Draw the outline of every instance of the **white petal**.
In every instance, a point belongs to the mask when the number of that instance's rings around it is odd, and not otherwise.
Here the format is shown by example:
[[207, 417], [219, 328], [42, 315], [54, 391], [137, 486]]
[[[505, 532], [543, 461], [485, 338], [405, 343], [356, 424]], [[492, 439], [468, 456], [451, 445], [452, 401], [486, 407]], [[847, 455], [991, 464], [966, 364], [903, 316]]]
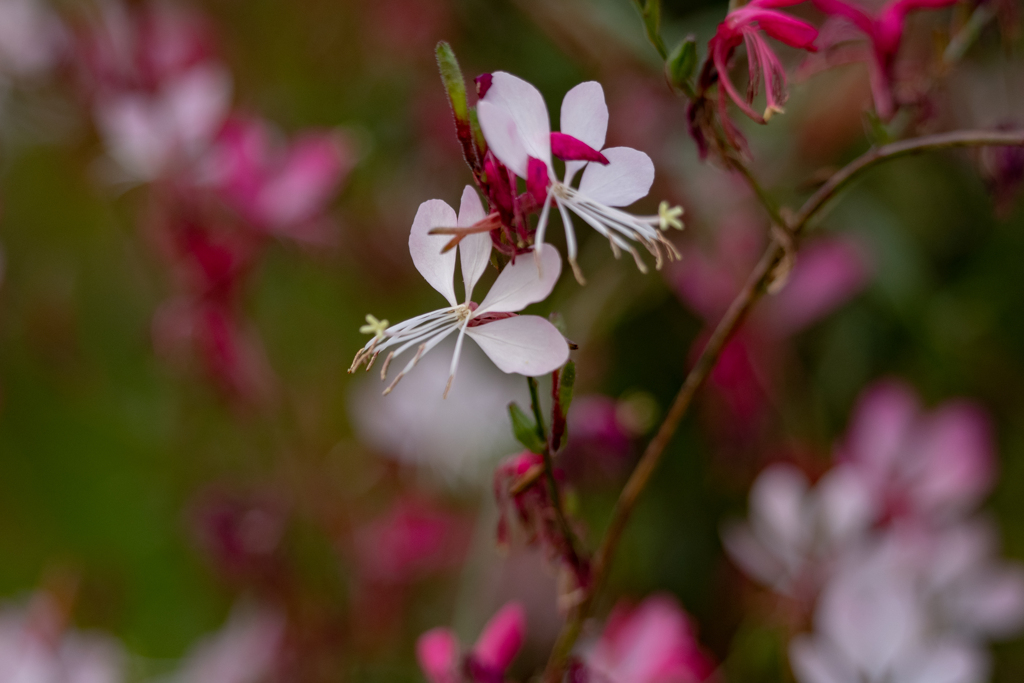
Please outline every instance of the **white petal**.
[[596, 80], [577, 85], [566, 94], [562, 102], [560, 128], [561, 132], [572, 136], [599, 151], [603, 149], [605, 142], [609, 116], [602, 86]]
[[429, 235], [428, 231], [435, 227], [454, 227], [458, 224], [455, 212], [445, 201], [435, 199], [426, 201], [421, 204], [414, 219], [409, 238], [410, 253], [417, 269], [432, 287], [442, 294], [453, 307], [457, 305], [453, 283], [456, 255], [454, 248], [442, 254], [441, 251], [450, 238], [442, 235]]
[[784, 589], [787, 576], [787, 568], [773, 553], [774, 549], [765, 546], [747, 524], [734, 522], [723, 527], [721, 534], [724, 548], [732, 559], [748, 576], [768, 586]]
[[989, 658], [984, 651], [965, 642], [948, 640], [916, 654], [895, 669], [893, 679], [903, 683], [982, 683], [987, 680], [990, 667]]
[[[481, 102], [496, 106], [505, 112], [513, 122], [525, 153], [542, 161], [551, 166], [550, 140], [551, 129], [547, 108], [542, 95], [534, 86], [524, 80], [505, 72], [492, 73], [492, 84]], [[513, 168], [518, 175], [525, 177], [526, 164], [523, 158], [522, 173]], [[489, 145], [493, 146], [486, 127], [484, 133]], [[495, 151], [495, 155], [507, 165], [512, 166]], [[484, 116], [483, 112], [478, 108], [482, 128]]]
[[201, 150], [222, 125], [230, 106], [232, 79], [227, 69], [218, 65], [194, 68], [168, 84], [164, 100], [168, 112], [174, 123], [174, 132], [178, 142], [184, 145], [186, 153], [193, 154]]
[[584, 172], [578, 189], [581, 194], [593, 200], [609, 206], [626, 206], [647, 195], [654, 180], [654, 165], [648, 155], [635, 149], [624, 147], [605, 149], [603, 153], [610, 164], [589, 163]]
[[[507, 373], [516, 373], [528, 376], [538, 376], [551, 372], [565, 364], [569, 356], [568, 345], [561, 333], [548, 321], [538, 316], [517, 316], [474, 327], [467, 328], [466, 332], [483, 350], [499, 369]], [[535, 270], [532, 259], [522, 259]]]
[[527, 174], [529, 153], [525, 143], [514, 120], [508, 112], [502, 108], [485, 101], [480, 101], [477, 105], [478, 119], [489, 149], [499, 161], [520, 177], [525, 178]]
[[474, 314], [478, 316], [486, 312], [517, 312], [529, 305], [543, 300], [549, 295], [558, 279], [561, 269], [561, 258], [557, 250], [553, 246], [546, 244], [541, 246], [541, 253], [539, 261], [530, 254], [520, 255], [515, 262], [506, 266], [495, 281], [491, 289]]
[[859, 675], [829, 646], [817, 639], [802, 634], [791, 641], [789, 652], [790, 661], [795, 677], [799, 683], [857, 683], [860, 679]]
[[776, 464], [765, 469], [758, 477], [752, 487], [750, 495], [750, 514], [753, 530], [774, 553], [788, 564], [799, 562], [808, 544], [811, 519], [807, 518], [805, 502], [808, 490], [808, 482], [803, 473], [795, 467], [787, 464]]
[[[466, 300], [468, 304], [473, 289], [486, 268], [491, 255], [492, 243], [489, 233], [481, 233], [467, 236], [459, 243], [459, 252], [461, 256], [461, 265], [465, 286]], [[458, 220], [458, 227], [468, 227], [482, 220], [486, 217], [481, 200], [475, 189], [471, 186], [467, 185], [463, 192]]]

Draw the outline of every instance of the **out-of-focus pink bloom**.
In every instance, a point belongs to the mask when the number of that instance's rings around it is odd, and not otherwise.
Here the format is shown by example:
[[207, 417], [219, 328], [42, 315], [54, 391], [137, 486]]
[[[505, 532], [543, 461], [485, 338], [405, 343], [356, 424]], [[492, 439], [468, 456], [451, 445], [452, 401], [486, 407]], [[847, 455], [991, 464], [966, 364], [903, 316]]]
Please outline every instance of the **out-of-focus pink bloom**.
[[881, 119], [888, 120], [895, 112], [895, 104], [892, 92], [895, 62], [902, 40], [906, 18], [911, 11], [922, 9], [937, 9], [954, 4], [955, 0], [890, 0], [874, 16], [855, 4], [841, 0], [813, 0], [816, 7], [827, 14], [849, 21], [868, 37], [872, 47], [869, 67], [876, 110]]
[[457, 683], [463, 680], [462, 671], [475, 683], [499, 683], [524, 642], [526, 629], [526, 616], [523, 607], [518, 602], [510, 602], [501, 608], [485, 626], [472, 650], [463, 657], [460, 653], [457, 637], [447, 628], [438, 628], [424, 633], [417, 642], [417, 656], [420, 666], [430, 683]]
[[584, 656], [587, 680], [594, 683], [696, 683], [709, 679], [715, 666], [699, 645], [689, 619], [674, 599], [666, 595], [656, 595], [647, 598], [638, 606], [618, 605], [609, 617], [600, 639]]
[[466, 521], [457, 515], [443, 511], [425, 501], [413, 499], [406, 499], [400, 501], [385, 515], [359, 528], [355, 533], [354, 543], [361, 574], [366, 581], [388, 584], [405, 584], [432, 573], [457, 567], [461, 564], [467, 539]]
[[355, 155], [350, 144], [338, 131], [314, 131], [303, 133], [289, 144], [277, 139], [269, 125], [259, 120], [235, 118], [226, 123], [212, 148], [205, 171], [206, 179], [246, 220], [259, 229], [270, 233], [302, 240], [323, 241], [331, 236], [324, 234], [323, 213], [354, 163]]
[[990, 423], [983, 411], [976, 405], [963, 401], [948, 402], [931, 413], [924, 413], [911, 388], [896, 382], [882, 382], [865, 392], [854, 413], [839, 458], [853, 466], [865, 480], [875, 499], [875, 504], [884, 517], [913, 517], [939, 520], [970, 510], [989, 491], [994, 480], [995, 466]]
[[[576, 262], [577, 249], [570, 211], [610, 241], [614, 251], [622, 250], [632, 253], [641, 271], [647, 271], [633, 243], [638, 242], [649, 250], [661, 267], [663, 247], [671, 260], [678, 254], [661, 233], [671, 227], [681, 228], [681, 209], [664, 203], [657, 216], [635, 216], [619, 209], [647, 196], [654, 179], [654, 164], [645, 153], [628, 147], [604, 148], [608, 124], [608, 112], [603, 89], [598, 82], [582, 82], [566, 94], [561, 108], [561, 132], [552, 132], [543, 96], [535, 87], [520, 78], [504, 72], [489, 74], [489, 85], [483, 89], [477, 108], [481, 127], [490, 150], [498, 160], [527, 183], [528, 191], [541, 211], [534, 238], [537, 251], [543, 243], [552, 205], [561, 213], [567, 241], [567, 258], [578, 280], [583, 281]], [[565, 178], [557, 179], [552, 164], [553, 155], [566, 161]], [[577, 189], [571, 185], [580, 169], [584, 172]]]
[[550, 294], [561, 272], [561, 257], [551, 245], [541, 245], [536, 259], [521, 259], [506, 265], [481, 303], [472, 302], [472, 291], [488, 264], [492, 246], [490, 237], [486, 233], [471, 234], [458, 244], [465, 289], [465, 303], [457, 303], [454, 286], [456, 250], [442, 251], [449, 239], [442, 235], [431, 235], [430, 230], [436, 227], [469, 227], [485, 217], [480, 198], [471, 186], [464, 189], [459, 215], [442, 200], [430, 200], [420, 205], [411, 230], [409, 246], [414, 264], [429, 284], [445, 297], [449, 306], [391, 325], [368, 316], [368, 325], [361, 330], [375, 336], [357, 353], [349, 372], [353, 372], [365, 361], [370, 367], [379, 353], [391, 349], [380, 372], [383, 380], [393, 357], [415, 348], [415, 354], [385, 390], [385, 395], [416, 365], [421, 357], [454, 332], [459, 332], [444, 395], [448, 392], [455, 377], [464, 337], [469, 336], [502, 371], [530, 376], [545, 375], [564, 365], [569, 356], [568, 344], [560, 332], [547, 320], [538, 316], [517, 314], [526, 306], [543, 300]]
[[76, 61], [84, 90], [94, 110], [96, 122], [111, 157], [120, 165], [132, 182], [147, 182], [188, 169], [206, 150], [227, 115], [231, 93], [231, 79], [227, 70], [217, 59], [211, 32], [202, 17], [167, 3], [153, 2], [134, 10], [116, 2], [103, 3], [92, 23], [79, 28], [76, 41]]
[[65, 630], [65, 615], [62, 608], [52, 596], [42, 592], [35, 595], [26, 607], [6, 607], [0, 611], [0, 680], [12, 683], [119, 683], [124, 680], [124, 653], [119, 643], [109, 637]]
[[62, 56], [66, 43], [65, 30], [58, 17], [40, 0], [0, 0], [0, 79], [5, 75], [17, 78], [35, 78], [46, 75], [54, 67]]
[[269, 678], [280, 665], [286, 624], [282, 616], [269, 608], [250, 605], [242, 605], [234, 609], [228, 621], [220, 631], [205, 638], [192, 648], [178, 672], [169, 679], [168, 683], [261, 683]]
[[571, 436], [564, 449], [559, 455], [559, 460], [571, 479], [586, 478], [596, 474], [605, 476], [618, 474], [627, 463], [632, 449], [632, 439], [640, 434], [633, 432], [633, 427], [623, 419], [624, 407], [622, 403], [610, 397], [599, 395], [585, 395], [574, 398], [571, 411]]
[[847, 466], [835, 467], [811, 488], [803, 473], [792, 465], [777, 464], [771, 466], [759, 475], [751, 489], [749, 521], [725, 526], [722, 534], [725, 548], [736, 563], [749, 575], [779, 593], [802, 599], [813, 598], [840, 552], [851, 542], [856, 542], [874, 520], [872, 501], [860, 478]]

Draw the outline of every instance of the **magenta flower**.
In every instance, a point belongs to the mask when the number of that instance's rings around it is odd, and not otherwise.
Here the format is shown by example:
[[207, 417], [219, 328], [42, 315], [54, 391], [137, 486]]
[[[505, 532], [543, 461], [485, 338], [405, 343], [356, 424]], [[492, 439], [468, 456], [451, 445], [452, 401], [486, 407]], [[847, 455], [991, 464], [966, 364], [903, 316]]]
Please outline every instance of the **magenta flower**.
[[510, 602], [505, 605], [488, 621], [471, 651], [463, 656], [456, 635], [448, 628], [436, 628], [421, 635], [417, 642], [417, 658], [421, 668], [430, 683], [459, 683], [465, 680], [463, 673], [474, 683], [501, 683], [508, 668], [522, 646], [525, 637], [526, 617], [523, 607], [518, 602]]
[[473, 290], [490, 260], [491, 242], [489, 235], [482, 233], [466, 236], [458, 245], [465, 288], [464, 303], [457, 303], [454, 286], [456, 253], [454, 249], [442, 253], [448, 237], [428, 234], [435, 227], [471, 226], [486, 217], [481, 202], [474, 188], [467, 186], [463, 194], [459, 215], [442, 200], [431, 200], [421, 204], [414, 220], [409, 241], [410, 250], [415, 266], [431, 286], [444, 296], [449, 306], [421, 315], [391, 326], [370, 316], [362, 331], [375, 335], [355, 357], [350, 372], [367, 360], [369, 368], [379, 353], [391, 349], [380, 372], [384, 380], [392, 358], [416, 348], [414, 356], [385, 390], [385, 395], [415, 366], [421, 357], [454, 332], [458, 334], [445, 392], [446, 396], [455, 377], [464, 337], [472, 338], [501, 371], [537, 377], [553, 371], [568, 361], [569, 349], [566, 340], [550, 322], [538, 316], [519, 316], [517, 312], [548, 297], [562, 269], [558, 251], [549, 245], [539, 245], [537, 258], [544, 268], [539, 269], [524, 259], [510, 263], [502, 270], [486, 297], [478, 304], [472, 301]]
[[207, 161], [208, 182], [252, 225], [264, 232], [301, 239], [324, 240], [322, 223], [318, 221], [339, 185], [354, 163], [354, 154], [341, 134], [333, 131], [313, 131], [302, 134], [289, 144], [276, 140], [269, 125], [259, 120], [235, 118], [227, 122], [215, 141]]
[[890, 0], [874, 15], [844, 0], [813, 0], [816, 7], [827, 14], [849, 21], [868, 37], [872, 47], [869, 70], [876, 111], [881, 119], [887, 120], [896, 112], [892, 90], [895, 63], [902, 39], [906, 17], [912, 11], [920, 9], [936, 9], [954, 4], [956, 0]]
[[[570, 90], [564, 98], [561, 111], [561, 132], [552, 132], [545, 102], [539, 91], [526, 81], [505, 72], [487, 74], [477, 108], [481, 126], [491, 152], [501, 163], [526, 182], [528, 190], [541, 210], [534, 239], [537, 250], [543, 245], [552, 205], [560, 212], [566, 235], [567, 258], [577, 278], [582, 282], [582, 276], [576, 263], [577, 247], [570, 211], [608, 239], [616, 255], [622, 250], [632, 253], [641, 271], [647, 271], [632, 243], [639, 242], [653, 254], [659, 268], [663, 260], [662, 247], [672, 259], [679, 255], [661, 233], [671, 227], [681, 228], [681, 210], [663, 203], [657, 216], [637, 216], [620, 210], [647, 195], [654, 180], [654, 165], [646, 153], [626, 147], [603, 149], [608, 125], [608, 111], [602, 87], [597, 82], [585, 82]], [[552, 163], [553, 155], [567, 162], [563, 179], [556, 177]], [[571, 186], [580, 169], [583, 173], [578, 187]]]
[[583, 657], [588, 680], [597, 683], [697, 683], [707, 680], [713, 672], [714, 666], [697, 641], [690, 620], [672, 597], [665, 595], [647, 597], [640, 605], [633, 607], [621, 604], [614, 609], [599, 640]]
[[[719, 26], [716, 34], [709, 42], [709, 54], [717, 72], [720, 85], [737, 106], [749, 117], [759, 123], [765, 124], [775, 113], [782, 113], [787, 94], [785, 71], [779, 59], [760, 33], [762, 31], [769, 36], [792, 47], [813, 52], [817, 49], [814, 44], [818, 31], [808, 23], [780, 12], [776, 8], [797, 4], [803, 0], [755, 0], [730, 12]], [[728, 63], [733, 53], [742, 42], [746, 45], [749, 74], [747, 93], [742, 97], [730, 79]], [[766, 102], [764, 114], [758, 114], [751, 106], [763, 79]], [[724, 125], [728, 122], [724, 98], [719, 95], [721, 119]]]

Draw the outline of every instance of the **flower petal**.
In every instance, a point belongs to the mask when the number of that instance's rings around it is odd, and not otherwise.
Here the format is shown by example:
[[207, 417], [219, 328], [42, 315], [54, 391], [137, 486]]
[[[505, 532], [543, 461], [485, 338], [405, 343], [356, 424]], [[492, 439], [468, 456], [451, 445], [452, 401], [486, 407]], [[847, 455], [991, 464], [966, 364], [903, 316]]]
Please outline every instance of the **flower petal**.
[[416, 654], [419, 665], [425, 676], [430, 683], [456, 683], [459, 677], [458, 673], [459, 661], [459, 646], [457, 638], [451, 630], [446, 628], [435, 628], [421, 635], [418, 639], [416, 645]]
[[[466, 302], [469, 301], [474, 287], [485, 270], [489, 261], [492, 247], [492, 241], [489, 233], [480, 233], [465, 236], [459, 244], [459, 250], [465, 287]], [[471, 186], [467, 185], [463, 192], [458, 219], [458, 227], [469, 227], [484, 219], [486, 215], [481, 201], [475, 189]]]
[[441, 235], [428, 235], [429, 230], [436, 227], [454, 227], [458, 224], [455, 212], [445, 201], [435, 199], [426, 201], [421, 204], [414, 219], [409, 238], [410, 253], [417, 269], [430, 285], [443, 295], [453, 307], [457, 305], [453, 282], [456, 256], [455, 250], [440, 253], [449, 238]]
[[825, 643], [806, 635], [801, 635], [792, 640], [789, 649], [789, 656], [794, 675], [799, 683], [857, 683], [860, 679], [859, 674]]
[[789, 16], [780, 12], [766, 11], [757, 13], [757, 20], [761, 29], [770, 36], [792, 47], [803, 49], [814, 50], [814, 42], [818, 35], [818, 30], [809, 23]]
[[528, 160], [530, 155], [514, 120], [506, 110], [485, 100], [481, 100], [477, 105], [478, 119], [489, 149], [499, 161], [510, 169], [518, 176], [525, 178], [527, 174]]
[[591, 163], [585, 169], [579, 187], [579, 192], [592, 200], [614, 207], [628, 205], [647, 195], [654, 180], [654, 166], [649, 156], [641, 151], [625, 147], [617, 147], [604, 150], [604, 154], [609, 161], [607, 165]]
[[525, 610], [519, 602], [512, 601], [502, 607], [486, 624], [473, 649], [473, 654], [478, 663], [490, 670], [503, 673], [508, 667], [521, 647], [525, 638], [526, 620]]
[[[517, 134], [527, 155], [540, 159], [550, 166], [551, 162], [549, 135], [551, 131], [547, 108], [542, 95], [534, 86], [524, 80], [505, 72], [498, 71], [492, 74], [491, 85], [481, 102], [496, 106], [503, 110], [514, 122]], [[484, 133], [489, 145], [493, 146], [484, 122], [483, 112], [478, 108]], [[496, 150], [497, 157], [512, 168], [510, 163], [504, 160]], [[525, 171], [525, 158], [521, 166]], [[525, 177], [517, 171], [518, 176]]]
[[[466, 332], [481, 348], [500, 370], [507, 373], [516, 373], [528, 376], [540, 376], [558, 369], [569, 359], [568, 345], [561, 333], [548, 321], [538, 316], [517, 316], [474, 327], [467, 328]], [[536, 271], [536, 267], [531, 258], [522, 260]]]
[[579, 140], [596, 150], [602, 150], [605, 144], [609, 115], [602, 86], [596, 80], [579, 84], [567, 92], [562, 102], [560, 124], [560, 131]]
[[486, 312], [517, 312], [529, 305], [543, 300], [549, 295], [558, 279], [561, 269], [561, 258], [557, 250], [553, 246], [546, 244], [541, 246], [540, 264], [529, 254], [522, 255], [514, 262], [506, 266], [499, 275], [485, 298], [473, 315], [478, 316]]

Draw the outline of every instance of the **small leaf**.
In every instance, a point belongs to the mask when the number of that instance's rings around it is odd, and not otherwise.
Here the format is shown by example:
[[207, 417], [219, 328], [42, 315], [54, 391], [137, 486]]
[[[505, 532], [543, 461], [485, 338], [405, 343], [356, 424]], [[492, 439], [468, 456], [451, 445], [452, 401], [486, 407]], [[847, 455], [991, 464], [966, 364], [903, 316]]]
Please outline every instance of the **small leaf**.
[[661, 5], [660, 0], [632, 0], [640, 13], [644, 23], [646, 33], [649, 41], [654, 45], [662, 59], [667, 59], [667, 51], [663, 40], [660, 33]]
[[437, 61], [443, 84], [447, 93], [456, 120], [460, 123], [469, 124], [468, 104], [464, 79], [460, 68], [451, 46], [446, 41], [441, 41], [437, 44], [436, 51]]
[[567, 416], [571, 404], [573, 399], [576, 375], [575, 362], [570, 360], [563, 368], [560, 375], [560, 382], [558, 400], [562, 416]]
[[693, 91], [691, 80], [696, 70], [698, 59], [696, 41], [693, 36], [688, 36], [673, 51], [666, 65], [666, 72], [671, 85], [683, 91], [687, 96], [692, 97]]
[[532, 452], [540, 454], [544, 453], [545, 445], [538, 435], [536, 425], [533, 419], [518, 406], [515, 402], [511, 402], [508, 407], [514, 435], [517, 440], [525, 447]]

